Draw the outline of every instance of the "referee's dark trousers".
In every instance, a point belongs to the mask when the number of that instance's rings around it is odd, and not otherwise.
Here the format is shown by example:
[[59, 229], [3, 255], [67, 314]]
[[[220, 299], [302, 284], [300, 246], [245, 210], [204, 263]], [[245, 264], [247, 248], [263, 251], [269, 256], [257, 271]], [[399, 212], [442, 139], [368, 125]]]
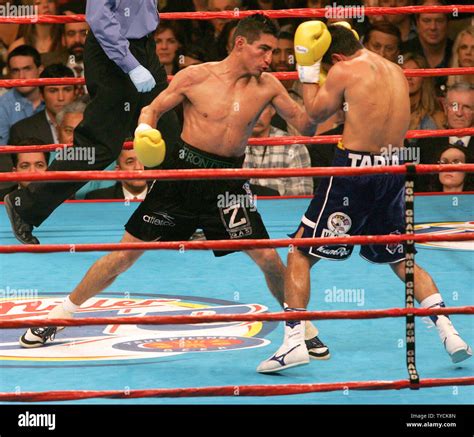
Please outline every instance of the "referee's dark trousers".
[[[119, 157], [125, 139], [132, 134], [137, 124], [141, 109], [152, 102], [155, 97], [167, 87], [166, 72], [156, 56], [153, 34], [137, 40], [130, 40], [130, 50], [141, 65], [148, 69], [155, 78], [156, 86], [150, 93], [139, 93], [130, 79], [114, 62], [109, 59], [90, 31], [85, 44], [84, 60], [86, 83], [91, 99], [85, 111], [83, 120], [74, 131], [74, 147], [79, 148], [74, 155], [75, 160], [55, 159], [49, 167], [49, 171], [74, 171], [103, 170]], [[31, 183], [27, 189], [17, 190], [10, 194], [14, 207], [24, 221], [31, 225], [38, 226], [61, 204], [88, 182], [48, 183]], [[158, 125], [168, 147], [172, 148], [180, 137], [181, 127], [174, 111], [169, 111], [159, 120]], [[65, 152], [64, 157], [71, 156]]]

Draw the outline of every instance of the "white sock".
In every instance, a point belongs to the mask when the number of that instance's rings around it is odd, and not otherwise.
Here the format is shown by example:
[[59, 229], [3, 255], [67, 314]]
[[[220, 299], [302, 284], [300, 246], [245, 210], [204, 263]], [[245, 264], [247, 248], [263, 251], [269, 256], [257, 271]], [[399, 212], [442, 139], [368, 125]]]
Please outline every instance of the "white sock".
[[[445, 315], [434, 315], [429, 317], [433, 322], [437, 328], [441, 338], [443, 342], [447, 335], [458, 334], [453, 325], [449, 317]], [[444, 308], [445, 304], [442, 297], [440, 293], [436, 293], [429, 296], [423, 300], [419, 305], [423, 308]]]
[[67, 312], [71, 313], [75, 313], [78, 309], [81, 306], [75, 304], [71, 301], [69, 296], [67, 296], [64, 300], [62, 304], [63, 309]]

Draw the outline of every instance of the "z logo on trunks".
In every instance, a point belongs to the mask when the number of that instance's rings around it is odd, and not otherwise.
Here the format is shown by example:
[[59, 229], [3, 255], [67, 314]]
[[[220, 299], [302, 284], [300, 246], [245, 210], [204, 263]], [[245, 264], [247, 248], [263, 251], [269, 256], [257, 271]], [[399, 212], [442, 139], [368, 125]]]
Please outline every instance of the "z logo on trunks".
[[[55, 340], [43, 347], [31, 349], [24, 349], [19, 346], [18, 339], [24, 329], [2, 330], [0, 340], [0, 359], [5, 360], [46, 362], [57, 361], [79, 362], [82, 367], [85, 361], [92, 362], [157, 359], [188, 353], [220, 352], [266, 346], [269, 342], [264, 337], [275, 328], [276, 323], [248, 322], [221, 323], [174, 325], [112, 325], [71, 327], [59, 332]], [[77, 318], [92, 317], [180, 315], [240, 314], [262, 313], [268, 309], [264, 306], [257, 304], [244, 304], [228, 301], [206, 298], [165, 295], [135, 294], [130, 298], [102, 297], [90, 299], [76, 314]], [[12, 299], [8, 298], [0, 300], [0, 320], [45, 318], [51, 308], [62, 301], [62, 298], [24, 299]]]
[[252, 235], [252, 228], [247, 211], [240, 203], [236, 203], [225, 208], [219, 208], [221, 219], [231, 239], [236, 239]]
[[[430, 234], [445, 235], [449, 234], [472, 233], [474, 232], [474, 221], [469, 221], [465, 222], [444, 222], [420, 224], [415, 226], [415, 230], [416, 234]], [[449, 242], [443, 241], [445, 242], [434, 242], [416, 243], [423, 246], [425, 246], [453, 250], [474, 251], [474, 241], [469, 241]]]

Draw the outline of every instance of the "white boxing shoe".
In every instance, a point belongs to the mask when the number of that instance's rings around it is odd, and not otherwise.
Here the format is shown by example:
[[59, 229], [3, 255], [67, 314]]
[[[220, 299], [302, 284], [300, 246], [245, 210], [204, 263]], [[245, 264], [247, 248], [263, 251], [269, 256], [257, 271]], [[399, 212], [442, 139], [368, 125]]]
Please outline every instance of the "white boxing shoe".
[[460, 337], [458, 333], [453, 333], [446, 336], [443, 342], [444, 346], [446, 350], [450, 356], [453, 363], [458, 363], [464, 361], [472, 356], [472, 351], [470, 346]]
[[297, 366], [302, 365], [309, 364], [310, 360], [308, 350], [305, 343], [304, 336], [304, 324], [300, 322], [288, 322], [285, 325], [285, 339], [283, 345], [268, 359], [260, 363], [260, 364], [257, 368], [257, 372], [262, 373], [272, 373], [277, 372]]
[[[59, 332], [65, 328], [61, 326], [56, 327], [52, 326], [50, 327], [42, 327], [30, 328], [20, 337], [19, 342], [20, 346], [24, 348], [36, 348], [44, 346], [48, 342], [53, 342], [58, 331]], [[64, 309], [62, 304], [59, 304], [48, 313], [47, 318], [52, 319], [66, 319], [73, 318], [73, 314], [68, 312]]]

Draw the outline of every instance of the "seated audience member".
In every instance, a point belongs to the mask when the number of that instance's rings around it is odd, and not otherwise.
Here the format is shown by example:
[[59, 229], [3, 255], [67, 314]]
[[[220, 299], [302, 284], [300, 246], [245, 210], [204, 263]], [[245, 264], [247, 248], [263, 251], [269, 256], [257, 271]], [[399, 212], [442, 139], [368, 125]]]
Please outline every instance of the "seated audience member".
[[[368, 19], [369, 24], [372, 26], [378, 23], [386, 21], [385, 20], [385, 16], [383, 15], [371, 15], [367, 17]], [[382, 0], [363, 0], [362, 4], [363, 3], [364, 7], [380, 7], [380, 1]]]
[[196, 65], [204, 63], [209, 61], [205, 48], [195, 44], [189, 44], [182, 49], [178, 57], [178, 65], [179, 71], [192, 65]]
[[[4, 145], [8, 143], [9, 137], [9, 132], [12, 125], [19, 121], [43, 110], [45, 106], [40, 92], [39, 87], [26, 86], [12, 89], [0, 96], [0, 145]], [[37, 79], [43, 69], [40, 56], [35, 48], [24, 45], [18, 47], [9, 54], [7, 59], [9, 79]], [[12, 167], [12, 161], [10, 155], [6, 154], [0, 154], [0, 172], [10, 172]], [[9, 182], [0, 182], [0, 189], [7, 188], [13, 185]]]
[[172, 75], [178, 73], [178, 51], [183, 45], [179, 38], [179, 31], [177, 26], [172, 22], [161, 22], [155, 32], [156, 53], [161, 63], [164, 67], [168, 75]]
[[[127, 200], [144, 199], [146, 196], [148, 189], [147, 180], [126, 180], [124, 181], [118, 182], [113, 186], [92, 191], [86, 194], [85, 199], [123, 199]], [[144, 170], [144, 166], [138, 159], [134, 150], [123, 150], [119, 156], [116, 166], [114, 170], [131, 171], [140, 171]]]
[[234, 42], [233, 38], [235, 33], [236, 28], [238, 24], [238, 20], [233, 20], [226, 23], [217, 40], [216, 45], [217, 43], [218, 59], [222, 60], [229, 55], [233, 48]]
[[[41, 56], [42, 63], [45, 67], [55, 63], [61, 62], [64, 54], [64, 48], [62, 44], [62, 26], [57, 24], [41, 23], [35, 23], [26, 25], [20, 29], [21, 36], [9, 46], [9, 50], [12, 51], [17, 47], [24, 44], [29, 45], [37, 49]], [[35, 3], [38, 7], [38, 13], [42, 15], [57, 15], [57, 0], [35, 0]]]
[[399, 63], [401, 37], [400, 30], [395, 26], [387, 22], [381, 22], [375, 24], [368, 29], [363, 41], [365, 48], [378, 54], [388, 60], [395, 63]]
[[[87, 34], [90, 29], [87, 22], [80, 22], [78, 23], [65, 23], [64, 26], [63, 45], [64, 45], [67, 58], [62, 62], [74, 72], [75, 78], [84, 77], [84, 65], [83, 58]], [[84, 86], [80, 88], [82, 95], [87, 93], [87, 88]]]
[[[474, 189], [472, 182], [473, 179], [472, 174], [461, 172], [442, 172], [438, 174], [430, 175], [433, 182], [430, 191], [456, 193], [456, 192], [469, 191]], [[440, 152], [438, 163], [441, 164], [463, 164], [467, 163], [466, 150], [459, 146], [448, 146]]]
[[[474, 105], [474, 87], [468, 83], [460, 82], [451, 86], [448, 90], [444, 104], [444, 110], [447, 122], [446, 129], [461, 129], [473, 127], [474, 115], [473, 117]], [[455, 145], [461, 147], [465, 152], [468, 162], [474, 162], [474, 142], [472, 136], [467, 136], [459, 137], [452, 136], [448, 137], [436, 137], [419, 139], [417, 144], [420, 151], [421, 163], [426, 164], [435, 164], [438, 160], [440, 152], [450, 145]], [[430, 177], [421, 175], [416, 179], [424, 181], [419, 184], [421, 192], [427, 190], [426, 185]]]
[[60, 144], [72, 144], [74, 131], [83, 119], [85, 109], [86, 109], [88, 101], [88, 97], [82, 97], [63, 107], [56, 115], [56, 119], [58, 130], [58, 138]]
[[[443, 129], [445, 124], [445, 117], [436, 96], [433, 79], [430, 77], [410, 77], [406, 77], [409, 85], [409, 91], [411, 111], [411, 118], [409, 130], [430, 130]], [[428, 68], [426, 61], [423, 57], [417, 54], [408, 53], [403, 56], [404, 61], [403, 66], [404, 69], [424, 69]], [[408, 139], [408, 144], [414, 147], [417, 143], [417, 139]]]
[[[31, 116], [20, 121], [12, 126], [10, 130], [10, 144], [16, 144], [23, 139], [34, 136], [41, 140], [46, 144], [58, 143], [59, 139], [57, 129], [56, 115], [65, 106], [75, 100], [77, 93], [74, 85], [49, 85], [40, 87], [41, 93], [45, 103], [45, 109]], [[61, 64], [53, 64], [43, 70], [40, 76], [42, 78], [57, 78], [74, 77], [72, 70]]]
[[[66, 106], [57, 114], [56, 118], [58, 125], [59, 144], [73, 144], [74, 129], [81, 123], [89, 98], [88, 96], [83, 96]], [[102, 188], [113, 186], [114, 182], [112, 181], [101, 181], [97, 180], [89, 182], [78, 190], [75, 195], [75, 199], [83, 199], [88, 192]], [[114, 170], [116, 165], [112, 163], [104, 170]], [[54, 158], [54, 155], [51, 159], [51, 162]]]
[[[471, 25], [459, 33], [456, 38], [453, 47], [453, 51], [451, 61], [449, 67], [453, 68], [466, 67], [474, 67], [474, 26]], [[466, 75], [449, 76], [447, 84], [450, 86], [457, 82], [467, 82], [474, 86], [474, 74]]]
[[[46, 172], [48, 165], [49, 153], [41, 152], [30, 152], [26, 153], [20, 153], [12, 154], [12, 161], [13, 165], [10, 171], [20, 173], [33, 173]], [[9, 193], [17, 188], [24, 189], [32, 182], [19, 182], [11, 187], [3, 188], [0, 191], [0, 199], [2, 200]], [[30, 144], [40, 144], [38, 140], [33, 138], [28, 140]]]
[[[416, 22], [418, 37], [410, 40], [402, 44], [401, 49], [402, 54], [409, 52], [416, 53], [422, 55], [427, 61], [429, 68], [447, 68], [451, 57], [453, 42], [448, 37], [448, 15], [441, 13], [435, 13], [433, 14], [416, 14]], [[445, 87], [447, 81], [447, 77], [435, 77], [435, 85], [438, 96]], [[438, 0], [422, 0], [419, 5], [424, 6], [442, 5], [443, 3]]]
[[[399, 29], [401, 36], [401, 41], [404, 42], [408, 41], [417, 37], [417, 33], [413, 15], [409, 14], [398, 14], [394, 15], [385, 15], [384, 18], [385, 21], [395, 26]], [[415, 2], [412, 0], [379, 0], [379, 7], [400, 7], [413, 6]]]
[[[0, 97], [0, 144], [4, 145], [8, 143], [10, 129], [12, 125], [19, 121], [43, 110], [45, 108], [39, 87], [26, 86], [28, 87], [17, 87], [12, 89]], [[43, 69], [38, 51], [30, 46], [24, 45], [18, 47], [9, 54], [7, 60], [9, 76], [10, 79], [38, 79]], [[11, 167], [11, 161], [7, 169], [9, 171]]]
[[[305, 146], [301, 144], [299, 145], [271, 146], [247, 146], [245, 160], [243, 166], [245, 168], [306, 168], [311, 166], [309, 153]], [[270, 188], [281, 195], [305, 195], [313, 193], [313, 182], [311, 177], [295, 177], [293, 178], [251, 179], [252, 188], [258, 196], [260, 187]], [[271, 120], [276, 111], [270, 104], [262, 113], [255, 125], [252, 133], [252, 137], [277, 137], [288, 136], [288, 133], [271, 126]]]

